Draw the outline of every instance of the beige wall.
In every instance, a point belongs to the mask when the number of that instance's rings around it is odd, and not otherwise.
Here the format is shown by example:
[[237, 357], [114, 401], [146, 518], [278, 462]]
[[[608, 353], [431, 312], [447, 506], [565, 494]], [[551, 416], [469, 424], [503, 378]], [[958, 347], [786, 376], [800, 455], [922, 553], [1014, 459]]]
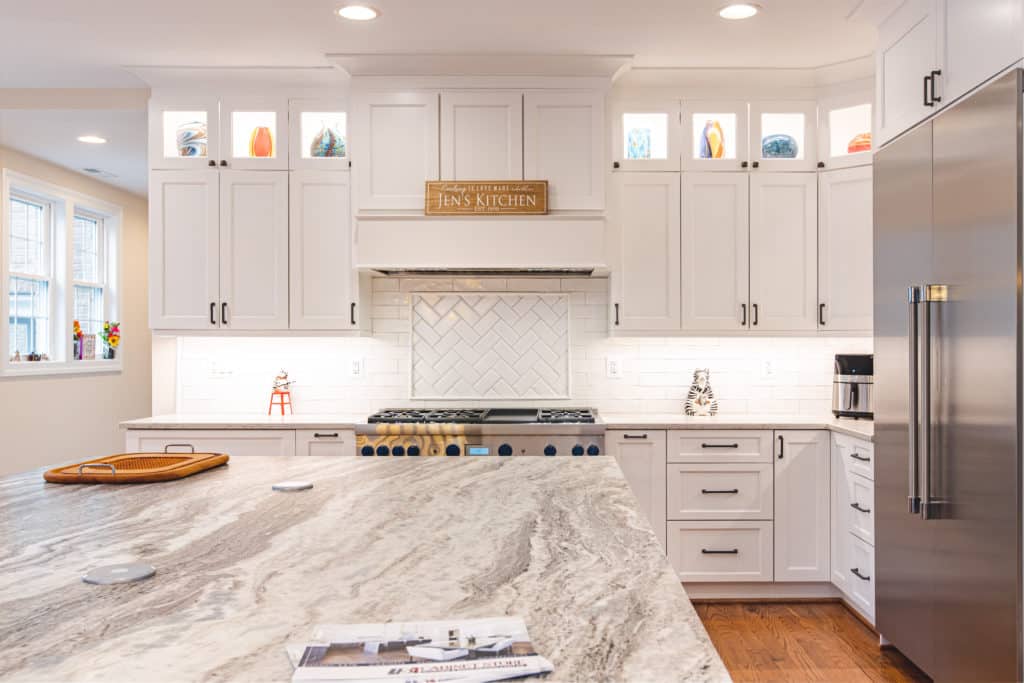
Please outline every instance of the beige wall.
[[151, 336], [148, 325], [147, 296], [147, 204], [145, 199], [16, 151], [0, 147], [0, 166], [124, 207], [122, 246], [122, 280], [120, 296], [120, 319], [123, 338], [123, 370], [116, 374], [0, 379], [0, 476], [56, 463], [84, 459], [123, 451], [123, 436], [117, 424], [122, 420], [149, 415], [151, 403]]

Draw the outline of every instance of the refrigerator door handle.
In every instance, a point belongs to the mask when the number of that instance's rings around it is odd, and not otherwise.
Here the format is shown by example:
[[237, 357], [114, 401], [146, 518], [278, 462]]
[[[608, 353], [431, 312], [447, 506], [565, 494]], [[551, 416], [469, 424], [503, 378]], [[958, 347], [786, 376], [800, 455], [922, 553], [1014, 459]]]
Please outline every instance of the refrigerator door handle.
[[948, 289], [946, 285], [931, 284], [926, 286], [924, 291], [923, 324], [924, 332], [921, 352], [922, 356], [923, 370], [921, 399], [922, 405], [921, 424], [923, 464], [921, 479], [921, 498], [920, 513], [923, 520], [934, 519], [931, 509], [932, 504], [931, 497], [932, 426], [931, 405], [932, 380], [931, 375], [931, 348], [932, 344], [931, 323], [932, 304], [944, 302], [948, 299]]
[[909, 349], [909, 437], [908, 508], [910, 514], [920, 514], [921, 504], [919, 489], [919, 444], [918, 440], [919, 428], [919, 389], [920, 385], [919, 368], [918, 308], [922, 298], [922, 289], [917, 286], [911, 286], [908, 291]]

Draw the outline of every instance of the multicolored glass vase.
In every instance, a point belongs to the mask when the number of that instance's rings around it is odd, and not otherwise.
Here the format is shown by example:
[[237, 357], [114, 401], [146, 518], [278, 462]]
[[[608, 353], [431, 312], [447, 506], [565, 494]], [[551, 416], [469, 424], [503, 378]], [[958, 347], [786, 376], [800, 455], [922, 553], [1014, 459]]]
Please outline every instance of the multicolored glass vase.
[[792, 135], [778, 133], [764, 136], [762, 140], [762, 158], [769, 159], [795, 159], [798, 154], [798, 144], [796, 140]]
[[259, 126], [254, 129], [250, 137], [249, 144], [249, 156], [256, 158], [266, 158], [274, 156], [274, 149], [273, 136], [269, 128], [265, 126]]
[[651, 130], [647, 128], [633, 128], [629, 130], [627, 138], [627, 159], [634, 160], [647, 160], [651, 158]]
[[850, 154], [866, 151], [870, 151], [872, 143], [872, 134], [869, 132], [856, 135], [848, 144], [847, 151]]
[[346, 141], [344, 135], [334, 128], [323, 124], [320, 131], [315, 135], [310, 145], [310, 156], [316, 158], [323, 158], [346, 157]]
[[724, 133], [718, 120], [708, 120], [703, 130], [701, 140], [700, 158], [709, 159], [719, 159], [724, 157]]
[[206, 157], [208, 153], [208, 145], [207, 126], [204, 122], [195, 121], [180, 124], [175, 131], [175, 139], [179, 157]]

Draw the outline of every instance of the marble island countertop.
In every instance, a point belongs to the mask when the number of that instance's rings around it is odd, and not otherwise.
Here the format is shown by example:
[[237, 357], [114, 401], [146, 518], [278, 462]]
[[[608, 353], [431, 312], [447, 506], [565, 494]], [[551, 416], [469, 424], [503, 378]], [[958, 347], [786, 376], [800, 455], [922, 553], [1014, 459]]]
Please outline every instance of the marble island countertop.
[[[226, 466], [176, 482], [131, 486], [65, 486], [43, 483], [40, 470], [0, 479], [0, 679], [6, 681], [194, 681], [203, 680], [288, 681], [292, 672], [284, 645], [309, 639], [316, 624], [514, 615], [524, 617], [536, 648], [554, 663], [554, 681], [728, 681], [728, 675], [613, 458], [385, 459], [251, 456], [235, 458]], [[157, 576], [140, 583], [105, 587], [84, 584], [79, 577], [91, 567], [131, 560], [155, 565]], [[308, 492], [276, 493], [270, 485], [283, 480], [310, 480], [316, 485]]]

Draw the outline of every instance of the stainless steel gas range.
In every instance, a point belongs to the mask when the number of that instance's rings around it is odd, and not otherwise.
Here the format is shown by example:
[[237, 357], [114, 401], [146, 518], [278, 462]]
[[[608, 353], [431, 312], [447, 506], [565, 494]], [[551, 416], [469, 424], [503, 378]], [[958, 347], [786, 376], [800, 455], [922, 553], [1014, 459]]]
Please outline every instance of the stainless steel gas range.
[[380, 411], [369, 417], [366, 425], [356, 426], [357, 452], [364, 456], [510, 456], [516, 455], [571, 456], [598, 456], [603, 454], [605, 428], [594, 409], [581, 408], [462, 408], [456, 409], [393, 409]]

